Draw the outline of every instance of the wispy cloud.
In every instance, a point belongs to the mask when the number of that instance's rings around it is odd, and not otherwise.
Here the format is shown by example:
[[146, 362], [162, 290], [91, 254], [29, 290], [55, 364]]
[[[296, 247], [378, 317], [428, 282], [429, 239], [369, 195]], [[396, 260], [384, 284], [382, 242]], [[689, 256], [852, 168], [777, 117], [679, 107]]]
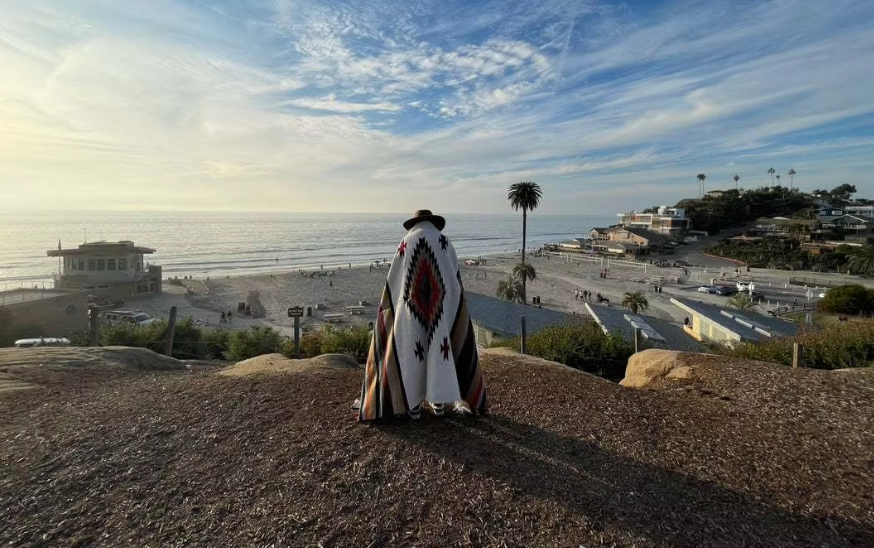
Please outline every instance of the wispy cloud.
[[0, 200], [9, 206], [136, 206], [141, 195], [162, 196], [170, 209], [183, 203], [206, 208], [405, 211], [425, 205], [450, 211], [503, 211], [505, 186], [518, 179], [536, 179], [547, 189], [543, 211], [591, 213], [670, 202], [689, 194], [702, 170], [716, 186], [738, 172], [746, 184], [765, 183], [767, 166], [797, 170], [796, 184], [810, 188], [850, 182], [870, 194], [867, 175], [874, 166], [874, 34], [874, 5], [864, 0], [668, 1], [640, 6], [600, 0], [441, 2], [302, 0], [161, 0], [123, 5], [112, 0], [44, 1], [0, 4]]

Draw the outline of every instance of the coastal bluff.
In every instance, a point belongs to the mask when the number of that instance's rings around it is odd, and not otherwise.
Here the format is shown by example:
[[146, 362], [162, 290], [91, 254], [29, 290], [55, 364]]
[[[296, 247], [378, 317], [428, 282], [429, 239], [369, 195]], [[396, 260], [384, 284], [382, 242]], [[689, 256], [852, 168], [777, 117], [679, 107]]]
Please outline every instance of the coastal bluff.
[[874, 370], [846, 373], [799, 369], [701, 354], [683, 354], [638, 388], [629, 388], [559, 365], [501, 350], [481, 354], [492, 410], [487, 417], [449, 416], [366, 426], [356, 423], [351, 405], [361, 388], [362, 369], [341, 357], [281, 361], [275, 354], [234, 365], [184, 362], [133, 349], [12, 349], [0, 351], [0, 375], [6, 382], [27, 384], [29, 388], [0, 392], [0, 544], [19, 546], [418, 546], [586, 546], [690, 547], [709, 546], [873, 546], [874, 536], [872, 453]]

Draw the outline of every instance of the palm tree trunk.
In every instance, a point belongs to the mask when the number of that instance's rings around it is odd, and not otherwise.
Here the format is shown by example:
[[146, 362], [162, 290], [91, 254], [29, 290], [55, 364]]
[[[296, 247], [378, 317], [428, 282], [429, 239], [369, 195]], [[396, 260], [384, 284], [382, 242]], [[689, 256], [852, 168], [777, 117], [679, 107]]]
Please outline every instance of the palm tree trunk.
[[[522, 263], [525, 263], [525, 255], [527, 240], [527, 209], [523, 208], [523, 240], [522, 253], [521, 257], [522, 259]], [[522, 300], [523, 304], [527, 303], [527, 282], [526, 277], [523, 276], [522, 281]]]
[[[527, 244], [528, 222], [528, 210], [523, 207], [522, 210], [522, 262], [525, 263], [525, 247]], [[522, 304], [526, 304], [528, 301], [528, 283], [527, 276], [522, 276]]]

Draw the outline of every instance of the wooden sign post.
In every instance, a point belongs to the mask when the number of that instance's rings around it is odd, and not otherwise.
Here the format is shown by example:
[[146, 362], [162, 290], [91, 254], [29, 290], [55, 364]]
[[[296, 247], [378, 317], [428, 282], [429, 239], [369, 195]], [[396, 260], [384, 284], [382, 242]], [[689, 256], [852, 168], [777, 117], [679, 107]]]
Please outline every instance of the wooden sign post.
[[294, 355], [296, 359], [300, 359], [300, 318], [303, 316], [304, 310], [302, 306], [296, 306], [288, 308], [288, 317], [294, 318]]

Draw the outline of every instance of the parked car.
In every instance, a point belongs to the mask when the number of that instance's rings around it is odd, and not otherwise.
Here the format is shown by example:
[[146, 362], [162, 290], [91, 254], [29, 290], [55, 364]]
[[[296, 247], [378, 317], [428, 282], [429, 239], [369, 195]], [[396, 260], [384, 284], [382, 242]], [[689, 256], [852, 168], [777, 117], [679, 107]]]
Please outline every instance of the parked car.
[[158, 320], [139, 310], [132, 311], [118, 310], [104, 312], [103, 316], [107, 324], [114, 325], [125, 323], [142, 326], [150, 325]]
[[751, 287], [754, 289], [754, 282], [747, 280], [739, 280], [736, 285], [738, 291], [749, 291]]
[[70, 345], [70, 340], [66, 338], [52, 338], [40, 337], [36, 338], [20, 339], [15, 341], [15, 347], [22, 348], [48, 346], [66, 346]]
[[717, 286], [715, 293], [722, 296], [730, 296], [739, 292], [735, 287], [729, 286]]
[[712, 285], [702, 285], [696, 290], [699, 292], [711, 294], [713, 294], [717, 292], [717, 287]]

